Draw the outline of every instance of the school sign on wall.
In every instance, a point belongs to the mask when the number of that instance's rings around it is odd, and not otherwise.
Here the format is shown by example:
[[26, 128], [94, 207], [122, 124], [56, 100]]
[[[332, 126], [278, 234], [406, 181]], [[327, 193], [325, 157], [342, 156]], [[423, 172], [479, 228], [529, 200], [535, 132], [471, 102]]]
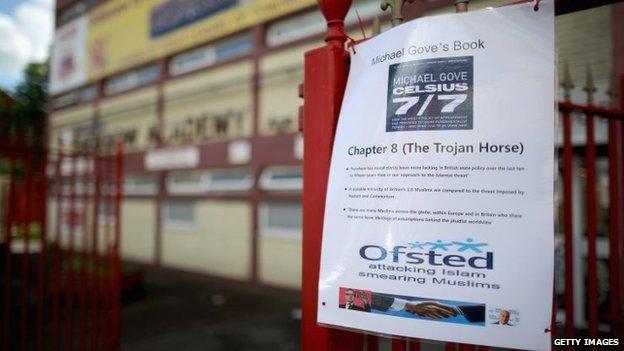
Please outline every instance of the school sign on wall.
[[356, 46], [334, 144], [326, 206], [319, 287], [318, 323], [392, 335], [484, 345], [539, 350], [549, 350], [553, 283], [553, 198], [555, 97], [554, 14], [553, 1], [544, 1], [536, 12], [529, 3], [468, 13], [427, 17], [406, 23]]
[[78, 86], [91, 80], [98, 79], [147, 62], [235, 33], [252, 26], [317, 4], [315, 0], [253, 0], [247, 1], [229, 0], [198, 1], [194, 0], [111, 0], [100, 5], [86, 15], [59, 28], [56, 34], [52, 58], [51, 93], [56, 94]]

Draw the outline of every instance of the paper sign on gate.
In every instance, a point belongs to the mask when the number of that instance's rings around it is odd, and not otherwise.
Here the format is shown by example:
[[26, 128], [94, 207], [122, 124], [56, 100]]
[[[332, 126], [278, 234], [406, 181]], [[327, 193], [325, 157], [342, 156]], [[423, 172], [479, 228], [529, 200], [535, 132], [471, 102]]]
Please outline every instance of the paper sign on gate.
[[406, 23], [358, 45], [351, 57], [351, 67], [333, 149], [325, 215], [319, 287], [318, 323], [392, 335], [484, 345], [549, 351], [553, 282], [553, 199], [555, 95], [554, 18], [553, 1], [544, 1], [537, 12], [530, 3], [467, 13], [427, 17]]

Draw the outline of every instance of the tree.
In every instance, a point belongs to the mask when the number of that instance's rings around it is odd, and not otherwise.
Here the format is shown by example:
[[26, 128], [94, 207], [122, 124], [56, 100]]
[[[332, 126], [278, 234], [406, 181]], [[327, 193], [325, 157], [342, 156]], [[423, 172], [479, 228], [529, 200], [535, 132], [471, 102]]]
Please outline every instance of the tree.
[[46, 114], [47, 82], [48, 62], [41, 63], [32, 63], [28, 64], [24, 71], [24, 80], [18, 84], [14, 92], [5, 101], [14, 100], [6, 103], [0, 102], [0, 109], [1, 127], [0, 134], [7, 135], [13, 140], [24, 141], [28, 144], [44, 145]]
[[44, 113], [46, 108], [47, 82], [48, 66], [47, 61], [42, 63], [31, 63], [24, 69], [24, 81], [17, 86], [15, 92], [14, 96], [17, 101], [21, 103], [23, 107], [22, 112], [31, 115], [40, 115]]

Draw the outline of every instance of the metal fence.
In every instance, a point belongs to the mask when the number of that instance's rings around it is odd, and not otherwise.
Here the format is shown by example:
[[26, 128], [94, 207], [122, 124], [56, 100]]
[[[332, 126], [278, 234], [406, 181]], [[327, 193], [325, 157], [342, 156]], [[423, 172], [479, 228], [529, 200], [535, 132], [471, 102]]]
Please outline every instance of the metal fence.
[[2, 320], [2, 350], [119, 350], [120, 330], [121, 265], [119, 256], [121, 187], [123, 174], [121, 143], [113, 154], [105, 155], [66, 151], [53, 151], [23, 142], [24, 138], [5, 136], [0, 151], [0, 159], [8, 166], [0, 176], [3, 196], [0, 200], [4, 206], [1, 247], [3, 268], [1, 284], [3, 289]]

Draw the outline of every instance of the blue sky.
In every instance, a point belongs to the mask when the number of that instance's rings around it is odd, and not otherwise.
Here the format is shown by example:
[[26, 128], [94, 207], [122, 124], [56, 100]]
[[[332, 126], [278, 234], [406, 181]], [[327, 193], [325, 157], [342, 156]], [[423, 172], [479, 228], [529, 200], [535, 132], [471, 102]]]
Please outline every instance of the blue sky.
[[12, 90], [22, 78], [21, 72], [28, 62], [44, 61], [48, 57], [53, 35], [54, 0], [0, 0], [0, 49], [0, 89]]

